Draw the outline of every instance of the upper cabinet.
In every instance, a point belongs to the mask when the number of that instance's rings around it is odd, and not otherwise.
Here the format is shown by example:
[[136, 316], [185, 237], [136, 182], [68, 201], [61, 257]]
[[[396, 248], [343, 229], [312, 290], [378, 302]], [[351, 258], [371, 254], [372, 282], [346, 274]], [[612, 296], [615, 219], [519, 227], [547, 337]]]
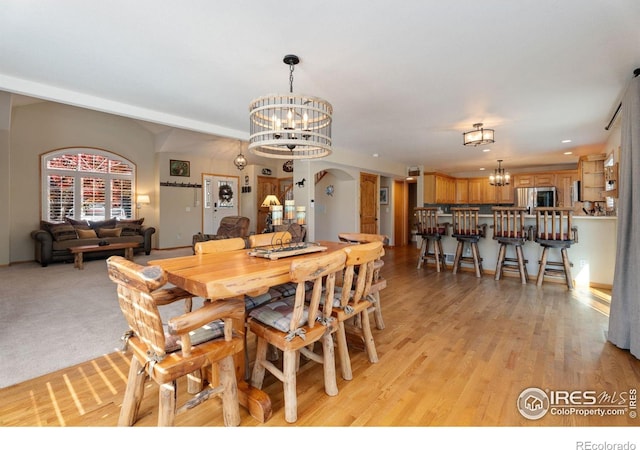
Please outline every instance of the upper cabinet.
[[603, 201], [602, 193], [605, 189], [605, 179], [604, 162], [606, 158], [605, 154], [583, 156], [579, 158], [578, 168], [581, 178], [582, 201]]
[[434, 204], [443, 203], [455, 203], [456, 199], [456, 184], [454, 178], [445, 175], [434, 173], [424, 173], [424, 203]]
[[455, 178], [455, 204], [465, 204], [469, 203], [469, 183], [467, 178]]
[[556, 186], [556, 176], [554, 172], [550, 172], [548, 173], [538, 173], [516, 174], [513, 176], [514, 180], [514, 188], [523, 187], [541, 187]]

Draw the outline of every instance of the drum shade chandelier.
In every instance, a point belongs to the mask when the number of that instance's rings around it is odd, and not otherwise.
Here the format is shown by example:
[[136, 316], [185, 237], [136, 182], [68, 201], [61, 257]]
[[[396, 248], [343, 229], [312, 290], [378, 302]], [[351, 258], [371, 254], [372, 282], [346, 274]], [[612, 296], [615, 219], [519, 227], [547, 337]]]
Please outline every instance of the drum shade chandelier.
[[474, 130], [463, 133], [463, 142], [465, 146], [474, 146], [483, 145], [495, 142], [494, 139], [494, 129], [484, 129], [482, 123], [477, 123], [472, 126], [476, 129]]
[[312, 159], [325, 157], [332, 153], [331, 142], [332, 105], [322, 98], [293, 94], [293, 74], [295, 66], [300, 61], [297, 55], [286, 55], [282, 61], [290, 67], [289, 85], [290, 89], [288, 94], [271, 94], [252, 100], [249, 106], [250, 112], [250, 127], [249, 150], [254, 154], [265, 157], [290, 160], [295, 159]]
[[510, 184], [510, 176], [509, 172], [506, 172], [504, 168], [500, 167], [503, 160], [498, 160], [498, 168], [495, 169], [493, 174], [489, 176], [489, 181], [491, 185], [498, 186], [504, 186]]

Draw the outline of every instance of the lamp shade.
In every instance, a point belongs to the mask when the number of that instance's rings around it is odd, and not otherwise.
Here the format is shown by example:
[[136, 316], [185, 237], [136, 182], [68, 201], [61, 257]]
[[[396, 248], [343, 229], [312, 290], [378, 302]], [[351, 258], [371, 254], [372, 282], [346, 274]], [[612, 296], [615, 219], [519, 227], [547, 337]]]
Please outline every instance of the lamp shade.
[[474, 126], [475, 130], [463, 133], [463, 144], [466, 146], [474, 146], [483, 145], [495, 142], [494, 137], [494, 129], [484, 129], [482, 123], [477, 123], [472, 126]]
[[149, 195], [144, 195], [138, 195], [136, 199], [138, 204], [142, 204], [146, 205], [150, 204], [150, 199]]
[[268, 207], [274, 205], [280, 205], [280, 203], [276, 195], [271, 194], [266, 196], [261, 205], [261, 207]]

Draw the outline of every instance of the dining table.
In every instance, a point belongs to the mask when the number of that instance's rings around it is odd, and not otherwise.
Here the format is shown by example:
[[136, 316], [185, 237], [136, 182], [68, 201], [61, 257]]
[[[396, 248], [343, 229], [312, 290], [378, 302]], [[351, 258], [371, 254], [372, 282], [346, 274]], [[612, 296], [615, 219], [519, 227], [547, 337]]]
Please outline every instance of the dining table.
[[[290, 247], [290, 249], [280, 246], [184, 256], [164, 259], [150, 260], [147, 264], [161, 267], [167, 274], [169, 282], [189, 292], [195, 296], [212, 301], [219, 301], [244, 295], [256, 296], [267, 292], [269, 288], [291, 281], [290, 268], [292, 261], [317, 256], [321, 253], [338, 251], [355, 244], [346, 242], [318, 241]], [[250, 385], [244, 380], [244, 366], [249, 361], [241, 361], [237, 366], [239, 403], [248, 410], [252, 417], [264, 424], [272, 415], [271, 401], [265, 392]]]

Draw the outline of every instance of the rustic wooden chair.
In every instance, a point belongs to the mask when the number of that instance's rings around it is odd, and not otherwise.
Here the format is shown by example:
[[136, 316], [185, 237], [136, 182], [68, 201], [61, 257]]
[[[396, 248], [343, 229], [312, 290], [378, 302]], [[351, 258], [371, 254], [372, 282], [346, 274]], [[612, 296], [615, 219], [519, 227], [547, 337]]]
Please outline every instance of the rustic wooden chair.
[[420, 253], [418, 261], [417, 268], [420, 269], [425, 262], [433, 261], [436, 266], [436, 271], [439, 272], [446, 267], [445, 255], [443, 250], [441, 237], [447, 235], [449, 223], [439, 223], [438, 208], [434, 207], [419, 207], [414, 210], [416, 218], [417, 234], [422, 240]]
[[280, 232], [275, 232], [256, 234], [249, 236], [249, 247], [252, 248], [260, 247], [277, 246], [287, 245], [292, 242], [292, 238], [291, 234], [287, 231], [278, 231]]
[[[374, 271], [372, 285], [370, 290], [370, 294], [373, 298], [373, 305], [368, 311], [373, 312], [377, 330], [383, 330], [385, 326], [382, 314], [380, 291], [387, 287], [387, 282], [380, 274], [381, 270], [385, 264], [381, 257], [374, 262]], [[338, 233], [339, 241], [345, 242], [363, 244], [361, 243], [380, 242], [387, 246], [389, 240], [388, 236], [378, 234], [356, 233]]]
[[197, 242], [194, 247], [195, 254], [202, 254], [222, 252], [236, 250], [244, 249], [246, 245], [245, 239], [239, 237], [237, 238], [232, 238], [226, 239], [205, 241], [201, 242]]
[[[522, 284], [526, 284], [528, 279], [528, 274], [526, 266], [528, 261], [524, 258], [523, 246], [528, 238], [528, 234], [525, 224], [525, 215], [527, 212], [527, 207], [493, 207], [493, 239], [500, 244], [495, 274], [495, 280], [500, 280], [504, 271], [518, 271]], [[506, 255], [508, 246], [513, 246], [515, 253], [515, 258], [507, 257]]]
[[[574, 286], [571, 271], [572, 264], [569, 259], [568, 254], [568, 250], [574, 242], [577, 242], [577, 228], [572, 226], [572, 221], [573, 209], [564, 207], [540, 207], [535, 209], [536, 218], [535, 233], [535, 241], [542, 246], [543, 250], [539, 264], [539, 269], [536, 282], [538, 287], [542, 285], [545, 276], [556, 277], [564, 277], [568, 288], [571, 290]], [[548, 261], [549, 249], [560, 249], [561, 257], [561, 261]]]
[[370, 362], [374, 363], [378, 362], [378, 358], [374, 340], [371, 330], [368, 310], [373, 306], [371, 292], [375, 269], [375, 261], [381, 258], [384, 254], [382, 242], [378, 241], [348, 247], [343, 250], [347, 256], [342, 282], [342, 286], [337, 287], [334, 297], [326, 296], [333, 299], [333, 308], [332, 315], [338, 320], [338, 329], [336, 335], [338, 354], [341, 366], [342, 379], [349, 380], [353, 378], [347, 338], [347, 323], [349, 327], [350, 336], [357, 336], [361, 339]]
[[[456, 207], [451, 209], [453, 222], [452, 235], [458, 242], [453, 267], [453, 273], [456, 274], [462, 263], [473, 265], [475, 271], [476, 277], [481, 277], [483, 272], [482, 265], [482, 259], [479, 252], [478, 245], [479, 239], [485, 237], [486, 231], [486, 224], [479, 224], [479, 207], [460, 208]], [[464, 255], [464, 250], [467, 245], [469, 246], [471, 253], [470, 257]]]
[[[285, 420], [291, 424], [297, 420], [296, 372], [298, 367], [300, 353], [312, 361], [323, 365], [325, 392], [332, 397], [338, 394], [335, 367], [334, 345], [332, 335], [336, 328], [336, 321], [331, 316], [331, 302], [323, 302], [323, 309], [320, 309], [323, 290], [329, 298], [333, 298], [336, 274], [344, 269], [346, 256], [344, 252], [337, 251], [324, 255], [291, 261], [291, 278], [297, 285], [295, 295], [271, 302], [249, 312], [249, 329], [258, 336], [256, 355], [250, 384], [261, 389], [266, 369], [284, 384]], [[271, 344], [283, 352], [283, 362], [282, 371], [267, 359], [267, 349]], [[312, 351], [313, 343], [322, 342], [322, 356]], [[306, 283], [310, 281], [314, 283], [308, 303], [305, 302], [307, 296]]]
[[[167, 274], [158, 266], [142, 266], [118, 256], [112, 256], [107, 261], [108, 273], [111, 280], [116, 283], [119, 304], [130, 328], [126, 345], [133, 351], [126, 389], [118, 422], [118, 426], [131, 426], [136, 422], [145, 387], [147, 375], [159, 385], [159, 403], [158, 426], [173, 426], [177, 414], [192, 408], [206, 400], [218, 396], [222, 398], [224, 422], [226, 426], [237, 426], [240, 422], [236, 375], [233, 356], [243, 350], [242, 338], [232, 333], [232, 319], [242, 320], [244, 316], [244, 303], [240, 300], [227, 300], [210, 303], [199, 309], [168, 320], [168, 331], [164, 330], [157, 299], [165, 296], [167, 292], [163, 287], [167, 284]], [[177, 403], [177, 380], [212, 363], [218, 363], [220, 385], [205, 389], [178, 408]], [[208, 325], [220, 319], [224, 320], [222, 328]]]

